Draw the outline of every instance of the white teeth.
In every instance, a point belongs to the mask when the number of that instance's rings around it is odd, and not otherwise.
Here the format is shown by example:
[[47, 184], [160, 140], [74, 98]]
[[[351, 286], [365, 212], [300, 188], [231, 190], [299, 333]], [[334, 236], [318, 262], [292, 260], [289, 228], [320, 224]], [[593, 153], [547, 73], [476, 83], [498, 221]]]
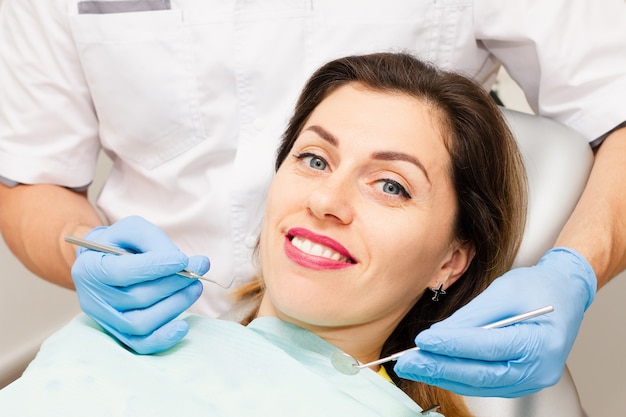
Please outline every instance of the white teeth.
[[300, 237], [293, 237], [291, 243], [297, 248], [303, 252], [311, 255], [318, 256], [338, 261], [348, 262], [347, 257], [343, 256], [337, 252], [331, 249], [319, 244], [313, 242], [307, 239]]
[[300, 240], [301, 244], [299, 248], [301, 250], [307, 253], [310, 253], [312, 246], [312, 242], [307, 240]]
[[317, 244], [314, 244], [311, 249], [309, 253], [315, 256], [322, 256], [325, 248]]

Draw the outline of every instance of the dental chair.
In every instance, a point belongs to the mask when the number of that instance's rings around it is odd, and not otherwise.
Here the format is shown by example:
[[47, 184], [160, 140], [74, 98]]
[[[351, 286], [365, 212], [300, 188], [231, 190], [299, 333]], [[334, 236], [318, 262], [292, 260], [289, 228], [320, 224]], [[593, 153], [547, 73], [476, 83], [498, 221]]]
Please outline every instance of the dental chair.
[[[514, 267], [529, 266], [536, 264], [543, 254], [552, 247], [560, 231], [573, 210], [583, 190], [593, 163], [593, 155], [587, 140], [575, 132], [558, 123], [541, 117], [504, 109], [502, 110], [519, 144], [527, 170], [529, 199], [528, 216], [524, 237]], [[560, 381], [554, 386], [528, 396], [514, 399], [497, 398], [465, 397], [467, 405], [479, 417], [587, 417], [583, 409], [571, 374], [566, 366]]]

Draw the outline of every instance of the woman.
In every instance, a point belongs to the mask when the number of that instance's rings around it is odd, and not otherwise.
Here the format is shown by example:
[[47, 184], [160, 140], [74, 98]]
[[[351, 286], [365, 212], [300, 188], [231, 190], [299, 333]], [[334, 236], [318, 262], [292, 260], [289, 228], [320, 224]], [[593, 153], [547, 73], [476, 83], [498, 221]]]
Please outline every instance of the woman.
[[[316, 72], [305, 87], [279, 149], [275, 176], [268, 197], [268, 208], [260, 241], [260, 254], [265, 286], [259, 281], [243, 292], [244, 297], [263, 295], [257, 315], [274, 315], [312, 331], [365, 363], [413, 346], [413, 336], [432, 324], [447, 317], [487, 287], [490, 282], [510, 268], [519, 245], [525, 219], [526, 196], [523, 166], [516, 144], [498, 110], [479, 86], [459, 75], [440, 71], [405, 54], [375, 54], [334, 60]], [[393, 381], [420, 404], [441, 404], [444, 415], [462, 415], [463, 404], [452, 393], [399, 378], [389, 369]], [[331, 260], [326, 262], [316, 254], [330, 252]], [[374, 260], [380, 258], [389, 262], [378, 266]]]
[[[242, 298], [255, 305], [244, 326], [193, 316], [189, 341], [161, 356], [136, 356], [115, 346], [84, 319], [49, 341], [24, 377], [0, 394], [0, 411], [25, 406], [21, 398], [38, 391], [38, 407], [49, 398], [58, 405], [64, 393], [92, 405], [106, 402], [100, 389], [49, 389], [50, 369], [71, 369], [73, 381], [102, 377], [104, 387], [125, 396], [124, 403], [166, 409], [157, 379], [167, 374], [178, 396], [192, 396], [182, 404], [211, 400], [202, 407], [213, 415], [239, 415], [230, 394], [240, 392], [251, 412], [284, 415], [267, 405], [267, 398], [296, 386], [296, 390], [280, 401], [300, 404], [299, 416], [313, 411], [319, 402], [333, 404], [324, 414], [351, 415], [379, 414], [378, 406], [392, 415], [401, 415], [390, 408], [402, 403], [407, 416], [422, 410], [406, 403], [398, 390], [367, 369], [354, 376], [341, 375], [330, 366], [329, 353], [338, 349], [365, 363], [413, 346], [415, 334], [456, 311], [511, 266], [522, 235], [526, 207], [523, 167], [516, 144], [496, 106], [479, 86], [459, 75], [440, 71], [406, 54], [385, 53], [336, 59], [319, 69], [306, 84], [278, 151], [275, 176], [270, 187], [258, 245], [259, 281], [239, 291]], [[461, 398], [443, 390], [399, 379], [391, 369], [380, 368], [408, 397], [425, 408], [437, 405], [446, 416], [470, 416]], [[130, 399], [123, 383], [144, 388]], [[87, 256], [112, 256], [85, 250], [76, 261]], [[134, 218], [111, 227], [121, 227], [141, 220]], [[191, 385], [194, 395], [179, 387]], [[244, 379], [255, 392], [245, 391]], [[103, 348], [96, 357], [84, 356]], [[150, 380], [130, 380], [148, 375]], [[117, 396], [108, 392], [106, 401]], [[125, 375], [116, 379], [117, 369]]]

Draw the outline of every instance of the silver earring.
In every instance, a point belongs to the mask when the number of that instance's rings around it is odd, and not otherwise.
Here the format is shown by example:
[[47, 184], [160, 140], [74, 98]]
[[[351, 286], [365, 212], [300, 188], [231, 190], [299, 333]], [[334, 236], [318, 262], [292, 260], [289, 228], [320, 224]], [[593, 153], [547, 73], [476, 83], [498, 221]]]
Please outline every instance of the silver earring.
[[443, 290], [443, 283], [442, 283], [436, 288], [431, 288], [431, 290], [434, 294], [432, 298], [432, 300], [436, 302], [439, 301], [439, 296], [441, 295], [445, 295], [447, 291]]

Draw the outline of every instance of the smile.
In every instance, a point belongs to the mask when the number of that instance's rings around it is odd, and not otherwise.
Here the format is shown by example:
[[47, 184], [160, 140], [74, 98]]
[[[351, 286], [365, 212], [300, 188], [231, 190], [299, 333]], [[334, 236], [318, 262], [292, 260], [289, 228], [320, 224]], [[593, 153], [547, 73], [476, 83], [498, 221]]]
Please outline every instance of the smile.
[[285, 245], [284, 247], [287, 257], [296, 263], [307, 268], [322, 270], [330, 270], [341, 269], [357, 264], [356, 260], [350, 255], [349, 251], [338, 242], [327, 236], [319, 235], [305, 228], [294, 228], [289, 231], [285, 237]]
[[294, 236], [291, 241], [291, 244], [303, 252], [310, 255], [321, 257], [337, 261], [344, 262], [352, 262], [348, 257], [340, 254], [340, 253], [322, 245], [311, 241], [307, 239], [302, 237]]

